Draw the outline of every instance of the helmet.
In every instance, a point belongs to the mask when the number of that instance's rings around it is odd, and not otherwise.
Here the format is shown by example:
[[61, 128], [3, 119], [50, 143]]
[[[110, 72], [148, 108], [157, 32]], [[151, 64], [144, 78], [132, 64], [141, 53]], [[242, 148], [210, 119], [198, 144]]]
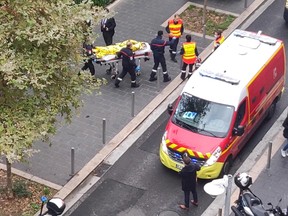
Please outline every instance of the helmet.
[[252, 183], [252, 177], [250, 176], [246, 173], [239, 173], [234, 177], [234, 181], [235, 183], [240, 189], [245, 190], [243, 189], [248, 189], [249, 187]]

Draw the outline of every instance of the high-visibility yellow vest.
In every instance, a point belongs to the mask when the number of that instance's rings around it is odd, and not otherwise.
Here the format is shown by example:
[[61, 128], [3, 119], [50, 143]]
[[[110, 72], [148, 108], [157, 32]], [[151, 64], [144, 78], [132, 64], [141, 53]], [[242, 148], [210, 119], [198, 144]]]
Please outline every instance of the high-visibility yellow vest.
[[214, 41], [214, 47], [216, 47], [223, 43], [225, 39], [224, 36], [222, 36], [220, 37], [215, 40]]
[[184, 50], [184, 53], [182, 57], [183, 62], [185, 62], [187, 64], [194, 64], [196, 61], [196, 56], [195, 52], [196, 44], [195, 42], [184, 42], [182, 46]]
[[169, 23], [170, 37], [174, 37], [179, 38], [181, 35], [181, 28], [183, 24], [183, 23], [182, 19], [179, 19], [177, 24], [174, 24], [174, 20], [172, 19], [173, 20], [169, 20], [168, 25]]

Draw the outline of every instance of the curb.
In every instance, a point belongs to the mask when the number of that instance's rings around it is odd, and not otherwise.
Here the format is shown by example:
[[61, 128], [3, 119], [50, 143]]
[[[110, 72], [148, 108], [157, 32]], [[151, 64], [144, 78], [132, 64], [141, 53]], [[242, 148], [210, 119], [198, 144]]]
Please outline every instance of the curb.
[[[16, 169], [12, 167], [12, 169], [11, 169], [13, 174], [17, 175], [26, 179], [40, 184], [49, 187], [58, 191], [62, 189], [62, 186], [51, 182], [38, 177], [27, 173], [20, 170]], [[5, 172], [7, 169], [5, 164], [0, 163], [0, 169], [4, 170]]]
[[[258, 177], [260, 173], [264, 170], [267, 163], [268, 157], [268, 143], [273, 140], [272, 146], [271, 159], [281, 147], [285, 140], [282, 134], [282, 124], [284, 120], [287, 115], [288, 108], [285, 109], [280, 116], [265, 135], [261, 141], [259, 142], [251, 153], [241, 166], [236, 172], [237, 173], [245, 172], [250, 174], [254, 182]], [[202, 214], [201, 216], [216, 216], [219, 208], [225, 209], [225, 193], [215, 198], [215, 199], [207, 208]], [[238, 197], [239, 191], [236, 185], [233, 182], [231, 193], [230, 205], [234, 203], [234, 202]], [[230, 211], [231, 213], [231, 209], [229, 206]]]

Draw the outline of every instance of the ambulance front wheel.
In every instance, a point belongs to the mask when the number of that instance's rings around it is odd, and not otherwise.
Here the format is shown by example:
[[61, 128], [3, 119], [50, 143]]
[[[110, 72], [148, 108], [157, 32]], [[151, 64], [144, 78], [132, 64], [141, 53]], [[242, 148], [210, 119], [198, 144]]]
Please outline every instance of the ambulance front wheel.
[[224, 175], [228, 175], [231, 167], [232, 165], [232, 156], [229, 156], [225, 162], [222, 168], [221, 172], [219, 176], [221, 179]]

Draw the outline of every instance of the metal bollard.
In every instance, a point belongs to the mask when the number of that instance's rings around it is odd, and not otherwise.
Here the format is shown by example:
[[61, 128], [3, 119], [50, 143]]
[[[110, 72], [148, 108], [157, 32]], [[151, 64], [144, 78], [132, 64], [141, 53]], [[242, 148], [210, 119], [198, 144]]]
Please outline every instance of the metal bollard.
[[157, 70], [157, 90], [159, 93], [160, 89], [160, 67], [158, 67]]
[[206, 23], [207, 19], [206, 15], [207, 11], [207, 1], [209, 0], [204, 0], [203, 11], [202, 23], [203, 25], [203, 39], [205, 39], [206, 35]]
[[102, 131], [102, 139], [104, 145], [106, 142], [106, 120], [107, 119], [103, 118]]
[[225, 203], [224, 216], [229, 216], [230, 204], [231, 195], [232, 181], [232, 175], [230, 174], [226, 175], [228, 176], [228, 185], [226, 189]]
[[220, 207], [218, 210], [218, 216], [222, 216], [222, 209]]
[[268, 146], [268, 152], [267, 163], [267, 167], [265, 168], [270, 169], [271, 158], [272, 148], [272, 141], [269, 141]]
[[132, 104], [131, 113], [132, 117], [136, 116], [135, 115], [134, 112], [135, 114], [135, 93], [136, 92], [132, 91], [132, 102], [131, 106]]
[[74, 167], [75, 161], [75, 150], [73, 146], [71, 149], [71, 171], [70, 176], [74, 176], [75, 171], [75, 167], [74, 169], [75, 165]]
[[247, 8], [248, 7], [247, 3], [248, 5], [247, 1], [249, 0], [245, 0], [244, 3], [244, 8]]

